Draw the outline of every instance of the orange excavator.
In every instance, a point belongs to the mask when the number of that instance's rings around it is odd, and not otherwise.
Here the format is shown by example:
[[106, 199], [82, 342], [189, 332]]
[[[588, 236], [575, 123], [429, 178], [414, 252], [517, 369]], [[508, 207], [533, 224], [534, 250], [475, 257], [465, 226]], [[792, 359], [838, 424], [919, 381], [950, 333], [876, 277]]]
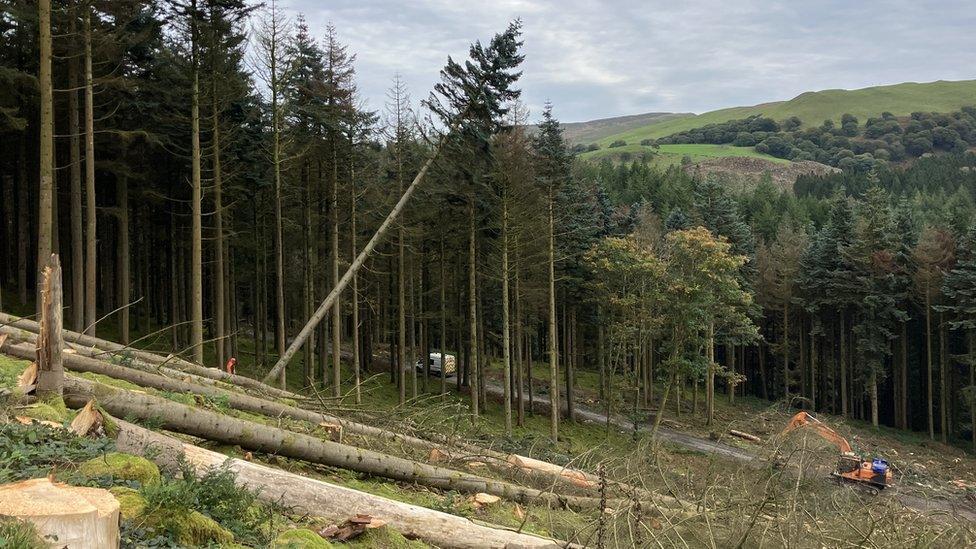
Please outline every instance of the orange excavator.
[[854, 453], [850, 444], [847, 440], [815, 417], [805, 411], [801, 411], [794, 416], [782, 432], [783, 436], [797, 429], [805, 427], [811, 429], [823, 438], [837, 447], [841, 453], [837, 469], [833, 474], [841, 480], [881, 489], [892, 486], [892, 472], [887, 461], [881, 458], [875, 458], [871, 460], [865, 460]]

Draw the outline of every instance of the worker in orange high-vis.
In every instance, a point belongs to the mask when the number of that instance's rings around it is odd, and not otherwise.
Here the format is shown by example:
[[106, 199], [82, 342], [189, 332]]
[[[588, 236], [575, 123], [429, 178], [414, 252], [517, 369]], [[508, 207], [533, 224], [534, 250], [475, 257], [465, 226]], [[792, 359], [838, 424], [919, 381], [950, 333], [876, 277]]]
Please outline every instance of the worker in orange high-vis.
[[235, 369], [237, 361], [236, 357], [230, 357], [225, 366], [225, 371], [230, 374], [235, 374]]

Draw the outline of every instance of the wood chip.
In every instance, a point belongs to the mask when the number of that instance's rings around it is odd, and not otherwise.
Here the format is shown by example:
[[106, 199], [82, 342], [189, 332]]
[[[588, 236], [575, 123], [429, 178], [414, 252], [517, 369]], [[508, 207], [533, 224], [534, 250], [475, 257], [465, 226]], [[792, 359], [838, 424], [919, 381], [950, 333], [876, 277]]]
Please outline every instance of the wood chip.
[[526, 516], [526, 514], [524, 510], [520, 504], [516, 503], [514, 509], [514, 513], [516, 517], [520, 520], [525, 520]]
[[467, 467], [470, 469], [479, 469], [487, 467], [487, 464], [483, 462], [477, 461], [472, 461], [467, 463]]
[[437, 448], [433, 448], [430, 452], [428, 458], [428, 462], [433, 463], [437, 463], [447, 461], [450, 459], [450, 456], [446, 453]]
[[502, 499], [498, 496], [486, 493], [478, 493], [473, 496], [473, 499], [480, 504], [491, 504], [499, 502]]
[[63, 428], [63, 425], [52, 421], [46, 420], [40, 420], [33, 418], [25, 416], [16, 416], [15, 420], [22, 424], [26, 425], [30, 425], [34, 423], [37, 423], [51, 427], [58, 428]]
[[104, 421], [102, 415], [95, 406], [95, 400], [92, 399], [80, 410], [70, 425], [70, 430], [79, 436], [93, 436], [98, 437], [104, 435]]
[[17, 385], [25, 394], [29, 394], [33, 392], [36, 387], [38, 368], [36, 362], [32, 362], [18, 378]]
[[318, 426], [323, 429], [327, 432], [330, 440], [337, 442], [341, 442], [343, 430], [341, 425], [333, 423], [324, 422], [320, 422]]

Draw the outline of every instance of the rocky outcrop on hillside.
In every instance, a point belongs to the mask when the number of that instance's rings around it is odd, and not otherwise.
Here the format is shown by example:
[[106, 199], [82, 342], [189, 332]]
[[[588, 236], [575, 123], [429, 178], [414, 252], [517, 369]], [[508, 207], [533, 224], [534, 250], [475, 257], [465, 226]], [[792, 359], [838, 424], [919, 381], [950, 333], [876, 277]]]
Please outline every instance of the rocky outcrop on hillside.
[[841, 171], [836, 168], [816, 162], [808, 161], [781, 163], [762, 158], [752, 157], [724, 157], [711, 159], [685, 165], [684, 168], [687, 173], [704, 177], [722, 179], [734, 183], [754, 185], [759, 183], [767, 174], [776, 186], [785, 189], [791, 189], [798, 176], [810, 174], [821, 175]]

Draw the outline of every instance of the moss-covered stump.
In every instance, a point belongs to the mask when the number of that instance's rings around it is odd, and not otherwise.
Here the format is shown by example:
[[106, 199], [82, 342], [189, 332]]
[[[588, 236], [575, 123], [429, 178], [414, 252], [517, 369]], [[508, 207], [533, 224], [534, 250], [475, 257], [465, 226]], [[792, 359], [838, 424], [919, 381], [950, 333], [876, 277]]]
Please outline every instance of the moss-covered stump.
[[109, 477], [121, 480], [137, 481], [144, 486], [156, 484], [160, 481], [160, 471], [155, 464], [142, 457], [116, 452], [112, 452], [85, 462], [78, 469], [80, 473], [89, 478]]
[[216, 521], [196, 511], [186, 511], [170, 513], [160, 509], [142, 518], [158, 531], [162, 530], [172, 535], [179, 543], [190, 546], [206, 546], [212, 544], [231, 544], [234, 540], [234, 534], [220, 526]]
[[271, 545], [275, 549], [327, 549], [333, 547], [331, 543], [320, 536], [314, 531], [307, 529], [293, 529], [285, 532], [278, 536]]
[[144, 514], [146, 506], [146, 502], [142, 495], [136, 490], [126, 487], [114, 487], [109, 490], [120, 503], [120, 512], [124, 520], [132, 520], [137, 518]]

